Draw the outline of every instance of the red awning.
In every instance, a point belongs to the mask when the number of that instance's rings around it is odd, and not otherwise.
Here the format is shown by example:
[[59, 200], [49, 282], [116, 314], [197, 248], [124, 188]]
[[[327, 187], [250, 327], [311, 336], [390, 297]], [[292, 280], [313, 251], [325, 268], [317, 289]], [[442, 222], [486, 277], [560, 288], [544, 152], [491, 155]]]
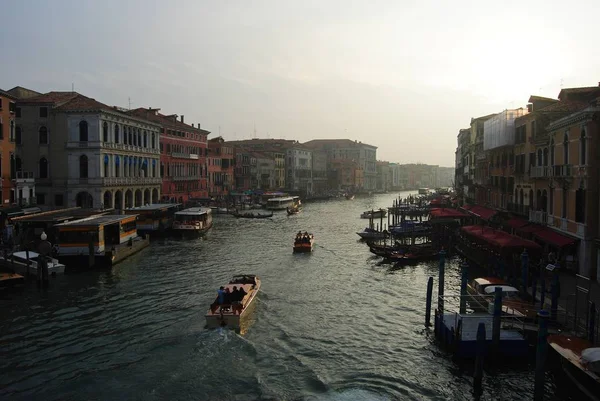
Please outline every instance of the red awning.
[[484, 220], [488, 220], [497, 213], [497, 211], [484, 207], [475, 205], [468, 211], [471, 213]]
[[508, 248], [521, 249], [526, 248], [532, 250], [540, 250], [540, 245], [532, 241], [526, 240], [516, 236], [507, 233], [503, 231], [497, 230], [488, 227], [473, 225], [475, 226], [465, 226], [461, 228], [464, 233], [478, 239], [486, 242], [491, 245], [501, 248]]
[[468, 214], [456, 209], [446, 208], [434, 208], [430, 210], [430, 214], [431, 218], [459, 218], [468, 217]]
[[462, 209], [467, 210], [469, 210], [475, 205], [465, 204], [462, 207]]
[[534, 233], [538, 231], [543, 229], [543, 227], [539, 225], [534, 224], [530, 224], [522, 227], [517, 228], [518, 231], [522, 233]]
[[507, 225], [508, 225], [513, 228], [519, 228], [524, 226], [528, 224], [529, 223], [527, 220], [516, 217], [513, 217], [507, 221]]
[[575, 244], [575, 239], [560, 234], [555, 231], [548, 228], [542, 228], [534, 233], [534, 236], [540, 240], [549, 244], [556, 246], [560, 248], [565, 246]]
[[430, 201], [430, 205], [441, 205], [442, 201], [441, 198], [435, 198], [437, 199], [433, 199]]

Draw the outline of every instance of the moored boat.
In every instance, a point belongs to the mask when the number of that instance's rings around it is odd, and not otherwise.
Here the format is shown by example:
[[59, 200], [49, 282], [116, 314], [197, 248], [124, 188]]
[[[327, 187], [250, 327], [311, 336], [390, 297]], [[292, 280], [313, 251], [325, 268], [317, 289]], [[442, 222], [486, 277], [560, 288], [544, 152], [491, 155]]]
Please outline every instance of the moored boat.
[[24, 286], [24, 276], [15, 273], [9, 272], [0, 272], [0, 289], [4, 289], [22, 287]]
[[381, 209], [377, 210], [371, 210], [363, 212], [360, 217], [365, 219], [376, 218], [386, 217], [387, 213], [388, 212], [384, 209]]
[[383, 232], [375, 230], [375, 229], [367, 227], [362, 231], [356, 233], [363, 239], [384, 239], [388, 237], [390, 235], [385, 231]]
[[261, 281], [256, 275], [250, 274], [233, 276], [229, 283], [222, 287], [221, 290], [230, 294], [234, 294], [234, 289], [242, 288], [245, 294], [241, 300], [233, 299], [228, 303], [219, 303], [219, 295], [215, 300], [205, 315], [207, 327], [211, 328], [222, 327], [226, 327], [240, 330], [243, 323], [251, 312], [261, 285]]
[[176, 212], [173, 224], [173, 230], [178, 233], [202, 235], [206, 233], [211, 228], [213, 223], [212, 218], [212, 209], [205, 207], [193, 207]]
[[[20, 251], [8, 256], [8, 260], [5, 261], [7, 266], [8, 266], [17, 273], [25, 276], [29, 270], [30, 275], [37, 275], [38, 266], [43, 257], [47, 263], [48, 269], [48, 274], [53, 275], [64, 274], [65, 269], [65, 265], [61, 263], [56, 259], [49, 256], [44, 256], [32, 251]], [[29, 258], [29, 269], [27, 267], [27, 261]], [[5, 260], [1, 256], [0, 259]]]
[[303, 235], [300, 231], [296, 236], [293, 247], [293, 252], [297, 253], [312, 252], [314, 245], [314, 234], [305, 232]]
[[588, 340], [573, 336], [559, 335], [549, 335], [547, 339], [549, 345], [560, 357], [562, 369], [575, 386], [591, 400], [596, 401], [600, 401], [600, 348], [594, 347]]
[[503, 313], [520, 317], [526, 317], [535, 318], [536, 312], [532, 306], [522, 300], [518, 289], [511, 286], [503, 280], [495, 277], [482, 277], [473, 280], [467, 284], [467, 292], [471, 295], [474, 302], [473, 307], [486, 310], [490, 313], [493, 313], [494, 307], [494, 300], [495, 292], [497, 287], [501, 288], [502, 294], [502, 311]]

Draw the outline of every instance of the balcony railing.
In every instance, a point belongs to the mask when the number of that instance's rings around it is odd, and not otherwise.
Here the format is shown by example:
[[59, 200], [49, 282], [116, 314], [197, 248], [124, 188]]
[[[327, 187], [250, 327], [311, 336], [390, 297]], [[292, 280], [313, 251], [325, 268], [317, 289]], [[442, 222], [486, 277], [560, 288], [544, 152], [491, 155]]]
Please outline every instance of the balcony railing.
[[69, 141], [65, 143], [65, 148], [70, 149], [110, 149], [119, 150], [127, 152], [146, 153], [157, 154], [161, 151], [159, 149], [155, 149], [134, 145], [119, 143], [106, 142], [96, 141]]
[[172, 180], [175, 181], [184, 181], [199, 180], [204, 178], [198, 175], [188, 175], [186, 176], [176, 176], [172, 177]]
[[546, 178], [551, 176], [552, 171], [551, 167], [547, 166], [533, 166], [535, 167], [531, 167], [530, 176], [532, 178]]
[[529, 212], [529, 221], [540, 224], [547, 225], [548, 221], [548, 215], [546, 212], [542, 211], [533, 211], [533, 210]]
[[32, 172], [17, 171], [16, 173], [16, 177], [13, 179], [17, 184], [22, 183], [34, 183], [35, 181], [34, 173]]
[[569, 164], [564, 164], [566, 165], [561, 165], [553, 166], [553, 175], [556, 177], [570, 177], [571, 175], [571, 165]]
[[156, 185], [162, 183], [162, 178], [158, 177], [104, 177], [100, 178], [101, 184], [106, 186], [119, 185]]

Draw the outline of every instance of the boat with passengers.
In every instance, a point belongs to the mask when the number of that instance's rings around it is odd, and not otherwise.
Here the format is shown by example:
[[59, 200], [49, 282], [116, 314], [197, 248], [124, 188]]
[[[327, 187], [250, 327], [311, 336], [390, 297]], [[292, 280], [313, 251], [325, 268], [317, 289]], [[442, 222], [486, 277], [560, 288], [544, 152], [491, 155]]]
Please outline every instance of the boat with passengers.
[[282, 197], [277, 197], [271, 198], [267, 200], [266, 208], [270, 210], [285, 210], [290, 207], [293, 207], [299, 204], [299, 196], [284, 196]]
[[304, 253], [311, 252], [314, 247], [314, 234], [306, 232], [303, 233], [299, 231], [297, 235], [296, 235], [293, 247], [293, 253]]
[[174, 218], [173, 229], [176, 233], [185, 234], [204, 235], [212, 226], [213, 222], [211, 209], [207, 207], [192, 207], [176, 212]]
[[[206, 322], [208, 328], [224, 327], [241, 330], [242, 326], [254, 308], [256, 298], [261, 286], [261, 280], [255, 274], [245, 274], [233, 276], [229, 283], [221, 287], [216, 298], [209, 308], [205, 316]], [[239, 289], [243, 289], [243, 292], [239, 293]]]

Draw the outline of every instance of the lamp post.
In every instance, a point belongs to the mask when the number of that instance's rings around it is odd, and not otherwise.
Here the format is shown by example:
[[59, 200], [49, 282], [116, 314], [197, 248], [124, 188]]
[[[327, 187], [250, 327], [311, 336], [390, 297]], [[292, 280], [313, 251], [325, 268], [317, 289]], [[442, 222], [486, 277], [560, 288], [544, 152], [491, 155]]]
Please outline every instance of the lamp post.
[[38, 288], [42, 288], [46, 289], [48, 286], [48, 266], [46, 258], [52, 249], [52, 245], [47, 239], [47, 235], [44, 231], [40, 236], [41, 241], [38, 245], [38, 251], [41, 256], [38, 261], [37, 278]]

